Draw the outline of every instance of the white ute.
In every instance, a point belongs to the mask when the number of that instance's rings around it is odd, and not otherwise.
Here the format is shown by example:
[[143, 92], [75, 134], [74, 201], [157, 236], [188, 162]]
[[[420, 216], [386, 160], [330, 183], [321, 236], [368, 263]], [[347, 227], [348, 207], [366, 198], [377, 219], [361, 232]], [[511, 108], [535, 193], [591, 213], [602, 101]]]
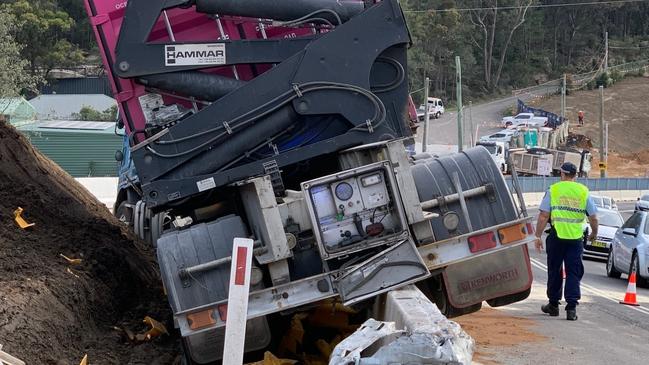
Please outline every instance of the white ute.
[[510, 116], [502, 118], [502, 125], [506, 128], [516, 127], [520, 126], [537, 127], [542, 127], [548, 124], [548, 117], [540, 117], [536, 116], [532, 113], [520, 113], [515, 116]]

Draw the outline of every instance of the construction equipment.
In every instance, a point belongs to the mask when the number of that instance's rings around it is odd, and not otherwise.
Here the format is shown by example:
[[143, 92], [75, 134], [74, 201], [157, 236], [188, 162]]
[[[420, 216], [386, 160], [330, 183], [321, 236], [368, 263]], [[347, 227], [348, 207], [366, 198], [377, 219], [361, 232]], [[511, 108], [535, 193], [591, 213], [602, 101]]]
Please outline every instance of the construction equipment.
[[407, 152], [415, 145], [407, 116], [413, 112], [408, 92], [406, 51], [411, 42], [399, 1], [282, 0], [278, 1], [240, 0], [84, 0], [119, 107], [120, 121], [127, 131], [123, 148], [116, 156], [120, 163], [120, 184], [115, 214], [156, 248], [163, 281], [189, 361], [205, 364], [222, 358], [231, 266], [237, 264], [231, 248], [235, 236], [253, 240], [245, 342], [246, 352], [265, 349], [272, 335], [266, 316], [275, 313], [286, 314], [325, 299], [337, 298], [346, 304], [369, 306], [378, 294], [415, 282], [450, 316], [477, 311], [485, 300], [492, 305], [505, 305], [527, 297], [532, 279], [526, 244], [534, 240], [529, 218], [519, 216], [498, 167], [483, 147], [436, 159], [412, 159]]
[[22, 217], [22, 213], [24, 212], [23, 208], [19, 207], [14, 211], [14, 219], [15, 221], [22, 230], [26, 229], [35, 225], [35, 223], [29, 223]]

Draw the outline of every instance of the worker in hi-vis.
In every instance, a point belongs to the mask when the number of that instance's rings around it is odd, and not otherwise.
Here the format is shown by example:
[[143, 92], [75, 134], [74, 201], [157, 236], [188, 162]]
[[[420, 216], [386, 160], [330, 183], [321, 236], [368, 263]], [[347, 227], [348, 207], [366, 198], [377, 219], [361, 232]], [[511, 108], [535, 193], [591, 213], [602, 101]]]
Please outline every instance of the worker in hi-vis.
[[577, 320], [576, 307], [580, 298], [580, 282], [584, 273], [584, 268], [582, 260], [583, 246], [583, 224], [587, 217], [591, 229], [588, 240], [594, 240], [597, 236], [598, 230], [597, 209], [590, 195], [587, 187], [575, 181], [577, 170], [576, 165], [566, 161], [561, 167], [561, 181], [553, 184], [545, 195], [539, 207], [539, 213], [536, 230], [536, 249], [540, 252], [543, 248], [541, 236], [548, 222], [552, 223], [546, 239], [547, 265], [548, 269], [547, 292], [549, 303], [542, 306], [542, 311], [552, 316], [559, 316], [559, 303], [561, 299], [563, 286], [562, 265], [564, 265], [566, 277], [564, 295], [566, 302], [566, 319], [571, 320]]

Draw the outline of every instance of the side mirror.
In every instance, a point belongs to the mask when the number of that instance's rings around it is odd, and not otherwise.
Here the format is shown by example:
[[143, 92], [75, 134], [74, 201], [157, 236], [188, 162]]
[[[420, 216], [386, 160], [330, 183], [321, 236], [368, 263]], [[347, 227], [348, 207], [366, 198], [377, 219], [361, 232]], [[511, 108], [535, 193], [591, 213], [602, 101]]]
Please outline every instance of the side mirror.
[[123, 152], [121, 150], [117, 150], [114, 157], [116, 161], [120, 162], [123, 161], [124, 157]]
[[635, 228], [624, 228], [622, 231], [623, 234], [634, 236], [634, 237], [637, 236], [637, 232]]

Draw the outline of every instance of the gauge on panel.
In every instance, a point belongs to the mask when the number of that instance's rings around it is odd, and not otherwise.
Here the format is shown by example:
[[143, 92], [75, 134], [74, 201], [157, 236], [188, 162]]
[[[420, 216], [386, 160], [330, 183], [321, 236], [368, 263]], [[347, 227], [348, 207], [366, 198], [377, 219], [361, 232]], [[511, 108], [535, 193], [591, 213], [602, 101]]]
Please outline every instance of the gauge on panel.
[[344, 201], [348, 200], [352, 197], [354, 192], [353, 188], [350, 184], [346, 182], [343, 182], [338, 184], [335, 188], [335, 193], [336, 197], [342, 201]]

